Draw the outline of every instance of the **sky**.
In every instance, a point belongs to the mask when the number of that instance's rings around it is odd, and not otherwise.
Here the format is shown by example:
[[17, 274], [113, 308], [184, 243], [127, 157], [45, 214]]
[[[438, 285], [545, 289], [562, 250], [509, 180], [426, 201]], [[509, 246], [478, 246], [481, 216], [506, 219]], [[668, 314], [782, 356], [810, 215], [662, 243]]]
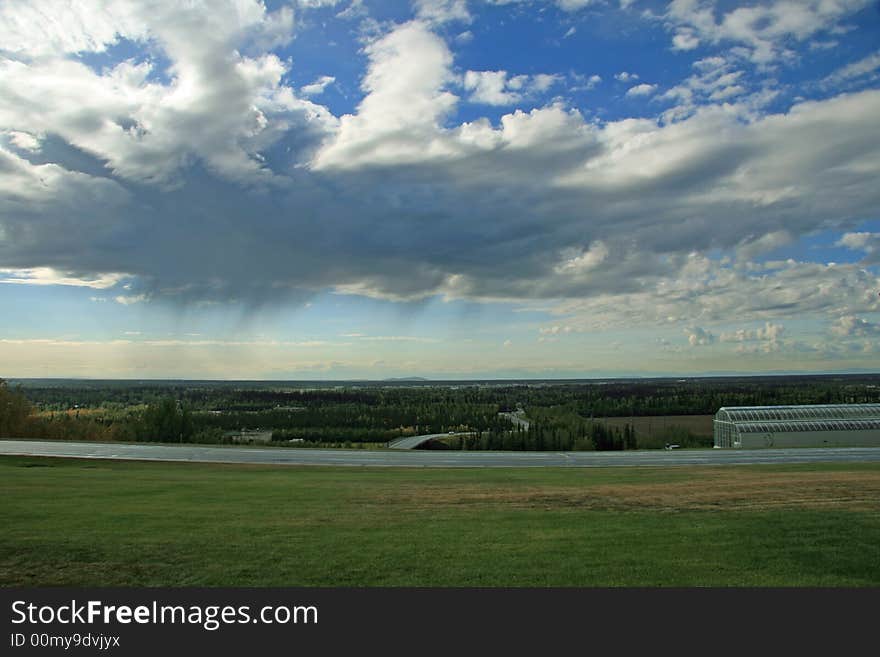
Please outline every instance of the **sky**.
[[211, 379], [562, 378], [879, 370], [880, 363], [880, 4], [874, 0], [294, 0], [109, 0], [101, 2], [33, 0], [0, 3], [0, 377], [179, 378]]

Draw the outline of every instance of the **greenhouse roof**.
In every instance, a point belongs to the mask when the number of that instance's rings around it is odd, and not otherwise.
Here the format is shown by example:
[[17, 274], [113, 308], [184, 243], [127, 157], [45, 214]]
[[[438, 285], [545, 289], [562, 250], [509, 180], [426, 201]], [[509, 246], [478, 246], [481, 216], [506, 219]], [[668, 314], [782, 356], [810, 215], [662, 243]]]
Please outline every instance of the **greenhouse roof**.
[[[822, 405], [731, 407], [720, 408], [715, 418], [720, 421], [728, 421], [736, 423], [791, 422], [801, 423], [806, 421], [812, 423], [834, 421], [880, 420], [880, 404], [830, 404]], [[800, 428], [791, 430], [806, 430]]]
[[743, 422], [735, 424], [737, 429], [740, 433], [772, 433], [818, 431], [843, 431], [880, 430], [880, 419], [862, 419], [858, 420], [820, 420], [812, 421], [808, 420], [763, 422]]

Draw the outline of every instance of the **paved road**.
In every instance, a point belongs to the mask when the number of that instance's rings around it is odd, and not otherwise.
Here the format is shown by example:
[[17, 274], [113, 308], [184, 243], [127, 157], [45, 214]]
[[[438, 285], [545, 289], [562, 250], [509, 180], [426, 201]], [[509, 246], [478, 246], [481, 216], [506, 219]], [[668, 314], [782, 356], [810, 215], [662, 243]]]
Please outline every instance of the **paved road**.
[[659, 450], [616, 452], [478, 452], [387, 450], [383, 451], [286, 448], [252, 448], [96, 443], [0, 440], [0, 454], [84, 458], [256, 464], [366, 466], [453, 467], [542, 467], [673, 466], [835, 462], [880, 461], [880, 448], [839, 448], [732, 450]]
[[415, 449], [422, 444], [432, 439], [443, 438], [453, 435], [459, 435], [457, 434], [445, 434], [439, 433], [437, 434], [432, 434], [412, 436], [398, 439], [389, 443], [388, 447], [392, 449]]

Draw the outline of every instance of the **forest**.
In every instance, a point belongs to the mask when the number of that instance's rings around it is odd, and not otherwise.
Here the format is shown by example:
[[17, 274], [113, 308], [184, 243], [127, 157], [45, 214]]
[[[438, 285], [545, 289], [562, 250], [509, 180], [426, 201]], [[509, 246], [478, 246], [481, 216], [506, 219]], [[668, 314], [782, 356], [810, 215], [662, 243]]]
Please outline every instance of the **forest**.
[[[36, 380], [0, 381], [0, 436], [39, 439], [225, 444], [257, 442], [290, 447], [354, 447], [379, 448], [402, 436], [455, 433], [427, 446], [436, 449], [494, 450], [608, 450], [661, 448], [672, 442], [683, 447], [711, 447], [711, 431], [695, 432], [689, 422], [676, 423], [675, 417], [712, 415], [722, 406], [879, 402], [880, 374], [845, 375], [560, 381], [237, 382]], [[663, 428], [647, 435], [634, 431], [639, 418], [665, 417]], [[517, 412], [527, 422], [515, 424], [503, 413]]]

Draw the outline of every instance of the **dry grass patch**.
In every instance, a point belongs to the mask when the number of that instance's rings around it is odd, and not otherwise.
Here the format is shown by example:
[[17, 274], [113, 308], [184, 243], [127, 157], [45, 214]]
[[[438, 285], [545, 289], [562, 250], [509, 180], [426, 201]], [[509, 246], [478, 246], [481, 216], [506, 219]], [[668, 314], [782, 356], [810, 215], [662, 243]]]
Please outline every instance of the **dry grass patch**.
[[681, 511], [694, 510], [764, 510], [780, 508], [824, 509], [833, 507], [864, 511], [880, 511], [880, 472], [756, 472], [745, 470], [713, 469], [704, 470], [685, 481], [641, 483], [591, 484], [587, 480], [581, 485], [562, 486], [504, 485], [409, 485], [396, 489], [388, 489], [372, 502], [385, 506], [402, 506], [421, 509], [461, 506], [480, 506], [559, 509], [569, 508], [592, 509]]

